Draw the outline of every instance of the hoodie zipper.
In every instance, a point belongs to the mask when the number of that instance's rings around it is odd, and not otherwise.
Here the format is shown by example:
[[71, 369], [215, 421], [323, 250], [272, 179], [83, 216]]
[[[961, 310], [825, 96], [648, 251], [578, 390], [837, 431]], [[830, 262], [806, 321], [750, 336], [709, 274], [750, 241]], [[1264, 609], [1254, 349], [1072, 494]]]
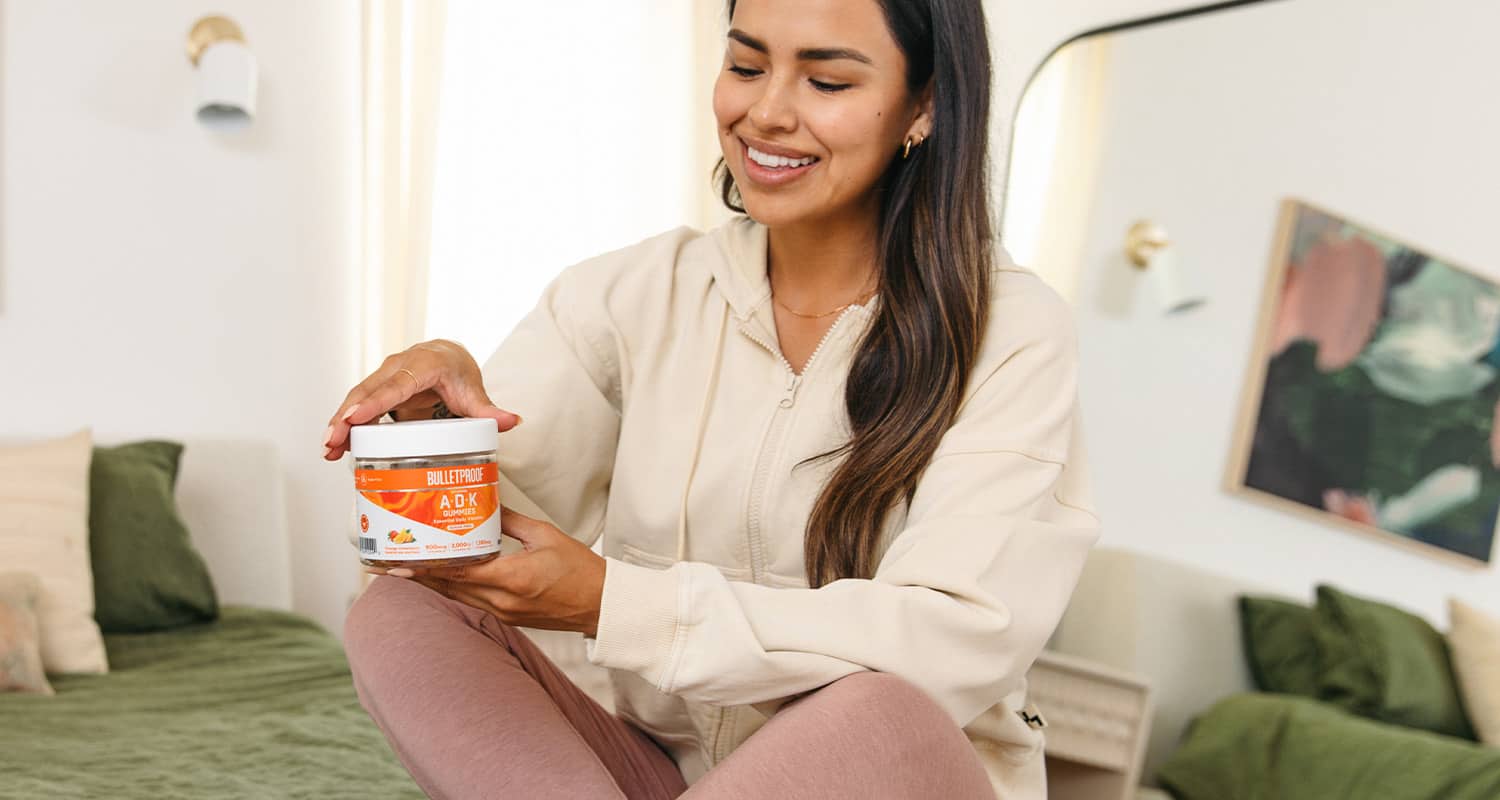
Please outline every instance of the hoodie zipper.
[[[759, 584], [765, 569], [765, 553], [760, 528], [764, 495], [769, 485], [772, 457], [779, 446], [804, 377], [812, 369], [825, 346], [850, 312], [852, 308], [845, 310], [828, 329], [805, 363], [801, 374], [797, 374], [790, 363], [780, 351], [748, 328], [740, 325], [740, 331], [775, 356], [786, 370], [787, 381], [762, 441], [750, 490], [751, 503], [748, 510], [747, 533], [749, 539], [751, 582]], [[710, 767], [727, 757], [725, 732], [732, 724], [736, 710], [732, 707], [719, 708], [719, 716], [710, 747]]]
[[824, 334], [804, 365], [803, 373], [797, 374], [790, 363], [780, 351], [750, 329], [741, 326], [740, 330], [749, 338], [759, 344], [778, 359], [785, 369], [788, 377], [788, 382], [781, 400], [778, 404], [780, 408], [790, 408], [794, 404], [796, 392], [803, 378], [815, 363], [822, 350], [844, 319], [853, 310], [852, 307], [844, 310]]
[[750, 490], [751, 501], [747, 513], [747, 535], [749, 539], [751, 580], [759, 584], [765, 569], [765, 555], [761, 530], [761, 511], [765, 494], [769, 485], [772, 456], [780, 444], [800, 387], [804, 378], [816, 364], [825, 347], [852, 309], [846, 309], [827, 330], [805, 363], [801, 374], [797, 374], [783, 354], [749, 328], [741, 327], [742, 332], [773, 354], [781, 363], [786, 371], [787, 381], [781, 397], [772, 413], [768, 428], [763, 437]]

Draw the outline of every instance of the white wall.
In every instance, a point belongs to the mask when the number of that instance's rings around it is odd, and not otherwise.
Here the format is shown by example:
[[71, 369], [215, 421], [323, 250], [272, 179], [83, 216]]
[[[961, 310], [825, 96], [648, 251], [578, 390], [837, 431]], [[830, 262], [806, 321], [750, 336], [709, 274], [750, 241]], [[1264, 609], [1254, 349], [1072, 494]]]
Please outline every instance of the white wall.
[[[1450, 593], [1500, 612], [1500, 571], [1465, 566], [1259, 505], [1222, 491], [1280, 199], [1290, 194], [1328, 207], [1418, 247], [1500, 279], [1500, 244], [1492, 230], [1500, 205], [1500, 106], [1493, 102], [1500, 59], [1488, 39], [1500, 26], [1500, 5], [1462, 0], [1392, 0], [1374, 8], [1360, 0], [1304, 0], [1294, 3], [1267, 3], [1110, 37], [1096, 180], [1082, 188], [1090, 202], [1071, 205], [1086, 212], [1070, 226], [1083, 242], [1080, 262], [1037, 265], [1059, 284], [1073, 285], [1083, 352], [1083, 402], [1107, 544], [1183, 561], [1295, 596], [1308, 597], [1313, 584], [1325, 581], [1406, 606], [1442, 623]], [[1160, 222], [1174, 238], [1184, 269], [1211, 298], [1206, 308], [1182, 317], [1153, 315], [1120, 251], [1126, 227], [1143, 216]], [[1088, 154], [1061, 153], [1064, 164], [1087, 160]]]
[[[216, 436], [266, 438], [278, 444], [286, 471], [291, 530], [300, 557], [293, 570], [296, 606], [335, 630], [358, 577], [357, 563], [346, 542], [347, 474], [318, 458], [325, 421], [356, 377], [355, 200], [357, 187], [359, 14], [356, 2], [284, 0], [159, 0], [125, 3], [108, 0], [0, 0], [0, 386], [0, 435], [59, 433], [90, 424], [101, 438]], [[242, 26], [261, 67], [260, 118], [244, 136], [220, 136], [197, 125], [190, 112], [193, 73], [184, 51], [187, 30], [200, 15], [225, 12]]]
[[[543, 289], [564, 267], [691, 222], [698, 194], [707, 192], [709, 172], [690, 157], [699, 141], [716, 142], [712, 118], [702, 119], [692, 98], [701, 72], [716, 72], [716, 64], [695, 64], [694, 4], [711, 0], [650, 0], [643, 2], [496, 3], [491, 0], [454, 1], [448, 5], [436, 164], [426, 338], [455, 338], [483, 360], [534, 306]], [[538, 35], [538, 31], [567, 32], [565, 46], [557, 35]]]

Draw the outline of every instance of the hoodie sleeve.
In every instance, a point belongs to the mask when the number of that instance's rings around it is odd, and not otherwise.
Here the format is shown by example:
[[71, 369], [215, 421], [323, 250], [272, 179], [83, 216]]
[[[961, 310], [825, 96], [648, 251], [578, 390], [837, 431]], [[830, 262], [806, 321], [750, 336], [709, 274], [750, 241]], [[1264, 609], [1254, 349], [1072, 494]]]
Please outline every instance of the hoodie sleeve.
[[925, 690], [962, 726], [1015, 690], [1060, 619], [1100, 527], [1090, 505], [1076, 415], [1076, 347], [1068, 309], [1055, 295], [1032, 292], [1028, 303], [997, 305], [993, 323], [1012, 331], [987, 344], [969, 395], [920, 481], [904, 521], [870, 579], [841, 579], [815, 589], [778, 588], [727, 580], [713, 565], [684, 561], [662, 571], [609, 559], [597, 636], [586, 640], [592, 663], [636, 672], [666, 693], [716, 705], [761, 704], [799, 694], [860, 670], [892, 672]]
[[580, 322], [609, 320], [601, 292], [580, 290], [579, 281], [598, 279], [594, 274], [579, 274], [589, 266], [587, 262], [566, 270], [546, 288], [536, 306], [482, 365], [484, 386], [492, 402], [523, 417], [523, 423], [500, 436], [498, 456], [502, 502], [520, 512], [545, 518], [573, 537], [592, 545], [603, 530], [607, 498], [620, 429], [621, 386], [619, 350], [606, 330]]

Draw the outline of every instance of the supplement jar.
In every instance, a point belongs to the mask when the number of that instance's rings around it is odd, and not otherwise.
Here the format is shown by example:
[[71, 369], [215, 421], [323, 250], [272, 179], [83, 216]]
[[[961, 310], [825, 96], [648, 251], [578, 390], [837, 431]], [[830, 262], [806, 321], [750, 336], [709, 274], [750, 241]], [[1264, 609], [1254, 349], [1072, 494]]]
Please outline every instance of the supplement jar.
[[497, 454], [498, 432], [494, 419], [442, 419], [353, 426], [351, 434], [360, 561], [367, 565], [381, 567], [466, 565], [492, 559], [500, 550], [500, 525]]

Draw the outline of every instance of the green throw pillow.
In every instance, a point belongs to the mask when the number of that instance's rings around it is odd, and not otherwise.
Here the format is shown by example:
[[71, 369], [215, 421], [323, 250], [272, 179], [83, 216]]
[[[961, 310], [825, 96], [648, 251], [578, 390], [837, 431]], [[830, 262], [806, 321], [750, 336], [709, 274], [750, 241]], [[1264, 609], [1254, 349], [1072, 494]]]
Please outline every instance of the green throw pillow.
[[1382, 721], [1472, 740], [1476, 737], [1460, 701], [1445, 638], [1422, 618], [1385, 604], [1356, 597], [1325, 585], [1317, 587], [1317, 629], [1321, 667], [1319, 685], [1321, 698], [1351, 712]]
[[1238, 602], [1243, 643], [1248, 664], [1257, 687], [1262, 691], [1313, 697], [1318, 695], [1319, 656], [1314, 631], [1316, 614], [1310, 606], [1271, 597], [1241, 595]]
[[113, 447], [95, 448], [90, 473], [90, 544], [95, 596], [95, 617], [104, 632], [139, 632], [157, 630], [218, 618], [218, 602], [206, 564], [191, 544], [189, 532], [178, 512], [173, 494], [183, 445], [165, 441], [145, 441]]

